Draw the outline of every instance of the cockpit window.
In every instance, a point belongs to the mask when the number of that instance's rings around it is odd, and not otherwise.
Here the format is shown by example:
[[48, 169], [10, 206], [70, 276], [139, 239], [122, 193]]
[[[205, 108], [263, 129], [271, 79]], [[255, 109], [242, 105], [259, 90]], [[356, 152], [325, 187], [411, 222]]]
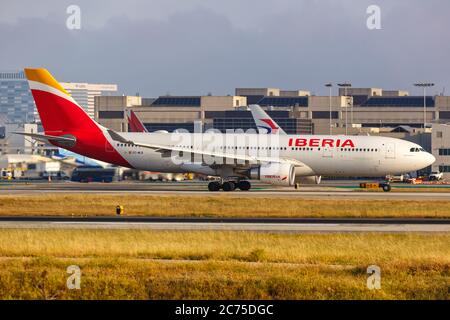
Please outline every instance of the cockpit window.
[[411, 147], [410, 152], [417, 152], [426, 151], [422, 148], [412, 148]]

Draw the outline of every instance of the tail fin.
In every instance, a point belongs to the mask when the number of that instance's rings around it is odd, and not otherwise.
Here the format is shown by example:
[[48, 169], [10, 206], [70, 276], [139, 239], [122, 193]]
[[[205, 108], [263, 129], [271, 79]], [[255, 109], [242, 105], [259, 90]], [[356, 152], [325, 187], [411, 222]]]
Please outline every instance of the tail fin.
[[24, 69], [40, 117], [44, 128], [45, 134], [35, 134], [34, 138], [41, 139], [45, 139], [54, 145], [94, 159], [126, 167], [133, 167], [113, 146], [114, 142], [107, 140], [111, 138], [105, 135], [106, 129], [93, 121], [83, 109], [53, 77], [46, 69], [38, 68], [40, 69]]
[[134, 112], [135, 111], [130, 110], [126, 110], [126, 114], [130, 132], [148, 132], [144, 125], [143, 124]]
[[43, 126], [46, 134], [69, 132], [76, 130], [83, 130], [98, 129], [98, 125], [91, 119], [83, 109], [55, 79], [45, 68], [39, 68], [35, 69], [27, 68], [24, 70]]
[[276, 134], [286, 134], [284, 130], [258, 105], [250, 105], [249, 107], [250, 109], [255, 122], [259, 133]]

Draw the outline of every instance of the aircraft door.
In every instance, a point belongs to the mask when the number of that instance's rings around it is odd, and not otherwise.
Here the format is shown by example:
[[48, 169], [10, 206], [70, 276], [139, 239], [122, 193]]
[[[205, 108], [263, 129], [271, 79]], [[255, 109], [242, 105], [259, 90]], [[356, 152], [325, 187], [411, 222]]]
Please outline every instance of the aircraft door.
[[386, 143], [385, 146], [385, 158], [388, 159], [395, 159], [395, 144], [393, 143]]
[[332, 148], [328, 146], [324, 147], [323, 148], [322, 157], [327, 158], [333, 158], [333, 148]]

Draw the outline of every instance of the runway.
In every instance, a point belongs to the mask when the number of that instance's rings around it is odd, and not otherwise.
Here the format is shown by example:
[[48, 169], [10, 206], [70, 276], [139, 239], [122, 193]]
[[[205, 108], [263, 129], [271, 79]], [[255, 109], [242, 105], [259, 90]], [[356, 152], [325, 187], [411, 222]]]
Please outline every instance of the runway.
[[156, 217], [47, 217], [23, 217], [8, 216], [10, 217], [0, 217], [0, 228], [65, 229], [127, 229], [200, 231], [244, 231], [267, 232], [300, 233], [316, 232], [321, 233], [360, 232], [421, 232], [425, 233], [438, 232], [450, 232], [450, 219], [357, 219], [345, 218], [333, 219], [327, 218], [323, 219], [317, 218], [210, 218], [178, 218]]
[[425, 201], [440, 200], [450, 200], [450, 188], [446, 186], [435, 186], [433, 191], [423, 191], [419, 188], [413, 188], [403, 185], [400, 193], [396, 191], [397, 186], [393, 186], [393, 192], [368, 191], [359, 189], [355, 184], [360, 182], [351, 181], [352, 185], [347, 182], [341, 183], [326, 183], [322, 185], [305, 185], [296, 190], [292, 187], [274, 187], [255, 183], [250, 191], [216, 192], [208, 192], [205, 182], [152, 183], [132, 182], [126, 182], [106, 184], [102, 183], [90, 183], [86, 184], [66, 182], [49, 183], [45, 182], [35, 183], [6, 183], [0, 184], [0, 195], [42, 194], [55, 193], [109, 194], [158, 195], [212, 196], [249, 197], [268, 197], [272, 196], [283, 197], [296, 197], [308, 199], [364, 199], [421, 200]]

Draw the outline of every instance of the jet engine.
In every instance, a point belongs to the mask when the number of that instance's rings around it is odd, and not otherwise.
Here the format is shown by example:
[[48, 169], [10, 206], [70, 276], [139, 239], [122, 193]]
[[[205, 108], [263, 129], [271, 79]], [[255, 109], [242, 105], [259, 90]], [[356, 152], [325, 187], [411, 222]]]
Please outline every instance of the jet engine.
[[295, 179], [295, 168], [292, 164], [284, 163], [279, 163], [273, 162], [258, 167], [250, 168], [248, 175], [250, 179], [260, 180], [261, 182], [268, 183], [273, 185], [286, 186], [290, 186], [294, 185]]

